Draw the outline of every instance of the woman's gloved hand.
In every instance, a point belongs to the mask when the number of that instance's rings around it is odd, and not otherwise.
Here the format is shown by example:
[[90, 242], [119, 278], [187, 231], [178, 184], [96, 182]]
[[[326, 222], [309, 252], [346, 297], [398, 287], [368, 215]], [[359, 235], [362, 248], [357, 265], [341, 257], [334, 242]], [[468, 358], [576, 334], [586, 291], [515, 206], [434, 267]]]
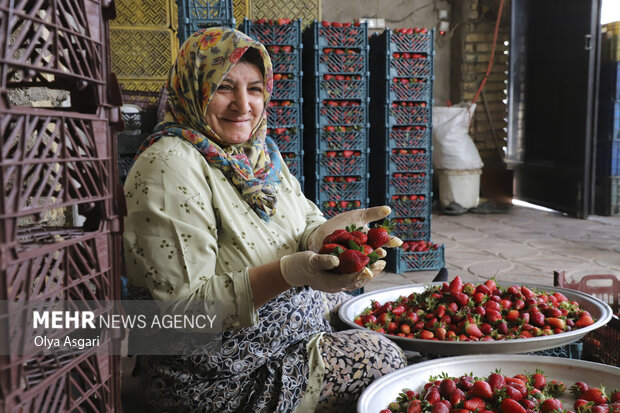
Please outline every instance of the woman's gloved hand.
[[[307, 285], [316, 290], [332, 293], [342, 291], [349, 291], [363, 287], [369, 281], [383, 270], [385, 266], [385, 261], [379, 260], [372, 264], [370, 268], [366, 267], [361, 271], [357, 273], [343, 274], [328, 271], [336, 268], [339, 264], [339, 260], [337, 256], [326, 254], [317, 254], [311, 251], [305, 251], [285, 256], [280, 259], [280, 267], [283, 278], [290, 286], [300, 286]], [[385, 251], [381, 249], [377, 249], [383, 251], [378, 254], [385, 256]]]
[[[352, 210], [337, 215], [331, 218], [317, 228], [308, 239], [307, 246], [308, 250], [316, 252], [320, 250], [323, 240], [326, 236], [339, 229], [344, 229], [353, 223], [356, 227], [361, 227], [365, 233], [368, 229], [368, 223], [375, 221], [382, 220], [388, 216], [391, 212], [390, 206], [379, 206], [370, 208]], [[390, 237], [390, 241], [383, 247], [396, 247], [402, 245], [402, 240], [395, 237]]]

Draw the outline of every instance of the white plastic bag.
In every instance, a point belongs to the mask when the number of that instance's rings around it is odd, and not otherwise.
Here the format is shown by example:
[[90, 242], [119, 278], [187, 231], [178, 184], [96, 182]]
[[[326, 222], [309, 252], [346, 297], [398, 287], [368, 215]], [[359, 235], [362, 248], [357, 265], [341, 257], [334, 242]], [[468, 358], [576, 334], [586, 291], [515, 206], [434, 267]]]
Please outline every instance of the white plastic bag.
[[434, 106], [432, 110], [433, 128], [433, 164], [435, 169], [468, 170], [482, 168], [483, 164], [477, 149], [468, 132], [469, 120], [475, 111], [476, 104], [445, 107], [440, 107]]

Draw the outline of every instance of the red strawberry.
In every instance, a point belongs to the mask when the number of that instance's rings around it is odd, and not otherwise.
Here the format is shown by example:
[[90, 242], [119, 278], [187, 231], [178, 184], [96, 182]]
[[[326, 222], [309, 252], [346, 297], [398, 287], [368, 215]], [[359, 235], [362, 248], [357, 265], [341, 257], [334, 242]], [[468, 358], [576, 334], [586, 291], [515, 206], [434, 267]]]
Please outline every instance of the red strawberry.
[[577, 412], [589, 410], [594, 404], [595, 403], [582, 399], [578, 398], [575, 402], [573, 406], [575, 410]]
[[421, 413], [422, 411], [422, 401], [418, 399], [410, 400], [407, 406], [407, 413]]
[[[610, 413], [610, 406], [606, 404], [599, 404], [601, 405], [596, 405], [591, 407], [591, 412], [594, 413]], [[615, 413], [616, 409], [614, 412]]]
[[326, 237], [325, 238], [322, 243], [325, 244], [329, 244], [333, 243], [348, 246], [349, 240], [355, 240], [351, 233], [343, 229], [339, 229], [334, 231], [334, 232]]
[[596, 405], [603, 404], [607, 403], [607, 397], [601, 389], [597, 388], [591, 388], [581, 393], [580, 398], [589, 401], [593, 401]]
[[453, 293], [460, 292], [458, 293], [462, 292], [463, 288], [463, 283], [460, 277], [456, 276], [450, 283], [448, 288], [448, 292]]
[[615, 403], [620, 402], [620, 390], [615, 390], [613, 391], [612, 392], [610, 398], [611, 403]]
[[[481, 380], [477, 380], [479, 381], [475, 381], [470, 391], [471, 395], [479, 397], [485, 400], [491, 400], [493, 396], [493, 392], [491, 387], [488, 382]], [[469, 324], [472, 325], [474, 324]]]
[[523, 399], [523, 394], [517, 389], [512, 385], [508, 385], [504, 387], [504, 393], [505, 391], [507, 397], [516, 401], [519, 401]]
[[441, 394], [443, 398], [448, 399], [450, 399], [451, 394], [456, 390], [456, 383], [451, 379], [443, 379], [439, 387], [440, 394]]
[[539, 371], [538, 371], [534, 374], [533, 374], [530, 380], [533, 387], [540, 390], [544, 388], [546, 385], [546, 377]]
[[477, 410], [481, 411], [486, 409], [486, 402], [482, 398], [476, 397], [474, 397], [467, 400], [463, 403], [463, 407], [473, 412]]
[[460, 292], [459, 292], [452, 294], [454, 298], [454, 300], [461, 306], [467, 306], [467, 305], [469, 302], [469, 296], [467, 296], [467, 294]]
[[387, 218], [382, 225], [375, 227], [370, 229], [367, 234], [368, 238], [367, 244], [371, 246], [374, 250], [382, 246], [388, 242], [390, 238], [389, 233], [393, 228], [393, 226]]
[[505, 387], [506, 385], [506, 381], [505, 377], [501, 374], [497, 373], [493, 373], [488, 376], [487, 381], [490, 385], [493, 390], [501, 389]]
[[453, 406], [457, 406], [458, 405], [465, 400], [466, 400], [466, 396], [464, 392], [460, 388], [456, 388], [452, 393], [449, 399], [449, 400]]
[[587, 315], [582, 315], [575, 323], [575, 327], [580, 328], [586, 327], [592, 325], [594, 322], [593, 318], [589, 315], [585, 314]]
[[319, 249], [319, 254], [333, 254], [337, 256], [338, 256], [346, 250], [341, 246], [341, 245], [333, 243], [328, 243], [330, 244], [324, 244], [322, 245], [320, 251]]
[[424, 400], [428, 401], [430, 404], [434, 404], [438, 402], [441, 398], [441, 396], [438, 387], [434, 386], [430, 388], [429, 388], [427, 392], [424, 397]]
[[458, 387], [464, 391], [468, 391], [473, 388], [474, 381], [473, 377], [469, 376], [461, 376], [458, 381], [457, 386]]
[[581, 398], [580, 395], [590, 389], [589, 385], [582, 381], [578, 381], [580, 382], [577, 382], [571, 386], [571, 391], [577, 398]]
[[431, 413], [450, 413], [450, 409], [446, 404], [439, 402], [438, 402], [433, 405], [433, 407]]
[[500, 407], [502, 413], [527, 413], [526, 409], [520, 404], [516, 401], [509, 398], [506, 398], [502, 400]]
[[340, 254], [339, 257], [340, 263], [337, 269], [339, 272], [344, 274], [360, 272], [370, 261], [369, 257], [364, 254], [363, 252], [349, 249]]
[[549, 413], [556, 410], [561, 412], [563, 408], [563, 406], [560, 400], [553, 398], [548, 398], [543, 401], [541, 405], [541, 409], [542, 413]]
[[366, 234], [361, 231], [361, 228], [356, 228], [356, 226], [352, 224], [345, 229], [350, 232], [353, 237], [354, 240], [357, 244], [361, 246], [367, 243], [368, 237]]

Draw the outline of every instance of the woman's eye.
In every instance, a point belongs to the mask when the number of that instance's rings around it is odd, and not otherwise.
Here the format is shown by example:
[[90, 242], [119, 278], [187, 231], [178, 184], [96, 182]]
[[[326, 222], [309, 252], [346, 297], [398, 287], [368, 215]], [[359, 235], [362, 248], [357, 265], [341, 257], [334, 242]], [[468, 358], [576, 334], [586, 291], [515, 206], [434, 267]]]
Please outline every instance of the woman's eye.
[[233, 88], [229, 85], [225, 84], [221, 84], [220, 86], [219, 84], [218, 90], [230, 90]]

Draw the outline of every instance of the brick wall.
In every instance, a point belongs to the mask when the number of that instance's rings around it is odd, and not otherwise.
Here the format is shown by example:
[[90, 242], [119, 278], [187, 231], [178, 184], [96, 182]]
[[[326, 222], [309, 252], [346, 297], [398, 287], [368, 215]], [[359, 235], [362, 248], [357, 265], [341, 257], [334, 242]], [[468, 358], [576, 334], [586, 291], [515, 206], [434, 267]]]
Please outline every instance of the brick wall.
[[[453, 8], [455, 29], [452, 45], [451, 89], [450, 96], [453, 103], [472, 101], [486, 73], [490, 59], [499, 4], [498, 0], [468, 0], [455, 2]], [[502, 147], [506, 146], [507, 132], [507, 103], [508, 57], [507, 53], [510, 27], [510, 1], [506, 0], [504, 4], [492, 69], [482, 93], [477, 98], [477, 109], [471, 124], [470, 133], [486, 166], [502, 164], [504, 153]]]

